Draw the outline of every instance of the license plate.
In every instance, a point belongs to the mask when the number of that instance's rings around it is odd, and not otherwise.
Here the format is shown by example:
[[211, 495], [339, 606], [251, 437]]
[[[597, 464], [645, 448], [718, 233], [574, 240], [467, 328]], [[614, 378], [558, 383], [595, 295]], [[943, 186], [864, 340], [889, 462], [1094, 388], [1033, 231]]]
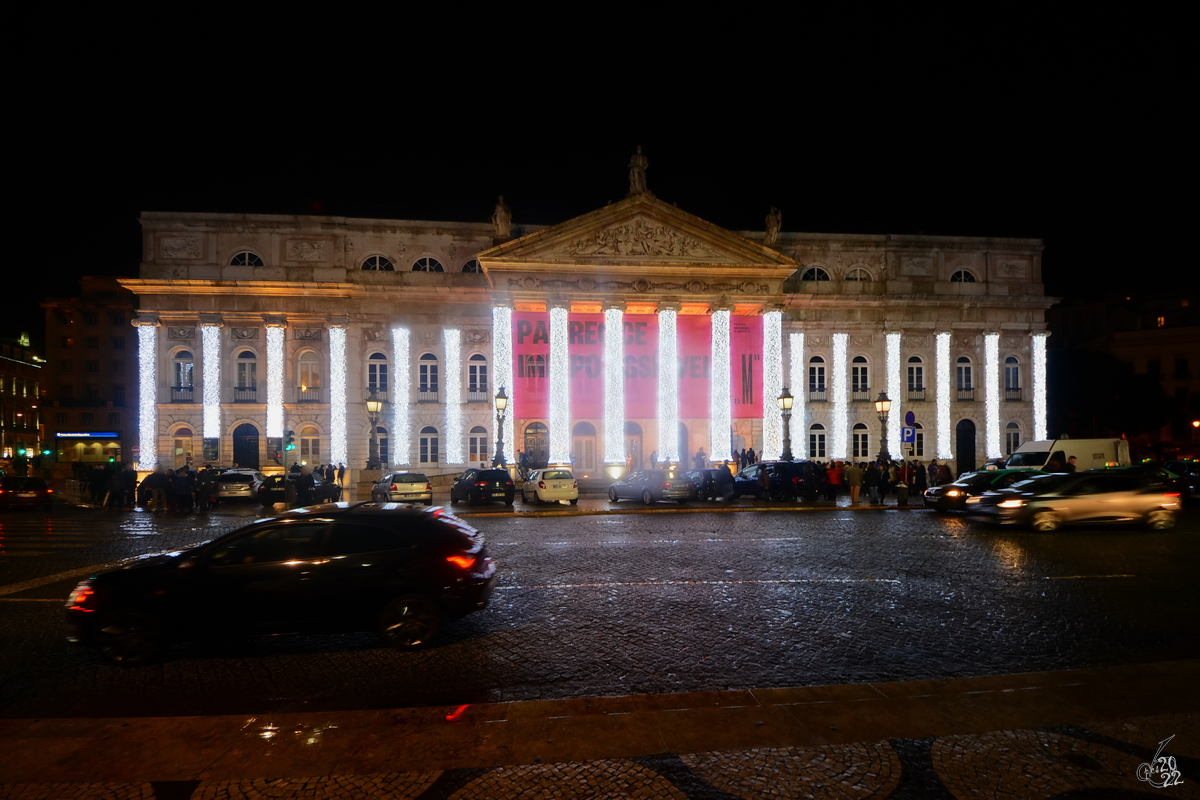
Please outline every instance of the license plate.
[[29, 492], [18, 493], [18, 497], [25, 498], [33, 498], [37, 496], [36, 493]]
[[493, 497], [503, 497], [507, 494], [506, 493], [501, 491], [502, 492], [495, 492], [493, 493]]

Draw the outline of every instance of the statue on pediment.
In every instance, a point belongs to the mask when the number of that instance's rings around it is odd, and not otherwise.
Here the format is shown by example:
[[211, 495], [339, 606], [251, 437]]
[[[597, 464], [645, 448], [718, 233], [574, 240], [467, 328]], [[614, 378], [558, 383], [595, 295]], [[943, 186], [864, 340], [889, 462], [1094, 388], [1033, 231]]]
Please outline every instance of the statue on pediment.
[[772, 206], [768, 214], [766, 215], [764, 245], [772, 247], [777, 245], [779, 238], [782, 220], [781, 213], [777, 207]]
[[642, 147], [638, 144], [636, 152], [631, 158], [629, 165], [629, 174], [630, 194], [647, 193], [647, 188], [646, 171], [648, 167], [648, 159], [642, 152]]
[[505, 203], [502, 194], [498, 199], [491, 221], [493, 225], [495, 238], [500, 239], [511, 238], [511, 213], [509, 208]]

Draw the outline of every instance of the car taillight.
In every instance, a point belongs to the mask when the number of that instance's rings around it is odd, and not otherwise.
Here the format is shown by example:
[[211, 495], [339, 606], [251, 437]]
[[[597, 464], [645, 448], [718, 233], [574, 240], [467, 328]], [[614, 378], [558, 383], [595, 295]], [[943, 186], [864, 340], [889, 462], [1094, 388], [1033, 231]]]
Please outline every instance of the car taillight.
[[427, 491], [432, 491], [432, 487], [431, 483], [427, 483], [425, 489]]
[[1164, 493], [1166, 497], [1168, 497], [1177, 498], [1181, 496], [1180, 493], [1176, 492], [1173, 492], [1169, 493]]
[[72, 592], [67, 602], [67, 607], [72, 610], [87, 612], [91, 612], [96, 609], [88, 607], [94, 602], [94, 591], [87, 580], [78, 584]]
[[793, 476], [792, 481], [794, 484], [798, 484], [802, 481], [801, 480], [799, 476]]
[[579, 481], [575, 480], [573, 482], [573, 488], [578, 488], [578, 482]]
[[539, 489], [545, 489], [546, 485], [544, 481], [539, 481], [538, 486]]
[[475, 485], [481, 487], [488, 486], [487, 481], [477, 481]]
[[445, 558], [447, 561], [465, 570], [471, 567], [475, 562], [475, 557], [469, 556], [456, 555]]
[[46, 491], [48, 493], [53, 493], [54, 490], [51, 488], [47, 488]]
[[670, 482], [665, 482], [662, 484], [662, 488], [670, 488], [671, 484]]
[[392, 483], [389, 490], [390, 492], [394, 492], [398, 491], [396, 483]]

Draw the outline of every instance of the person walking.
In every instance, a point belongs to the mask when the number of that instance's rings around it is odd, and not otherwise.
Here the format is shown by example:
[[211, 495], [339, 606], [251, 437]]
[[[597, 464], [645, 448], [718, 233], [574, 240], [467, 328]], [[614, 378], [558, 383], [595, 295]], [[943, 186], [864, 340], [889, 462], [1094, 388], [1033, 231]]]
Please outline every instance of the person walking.
[[863, 471], [861, 465], [852, 462], [844, 469], [844, 480], [849, 489], [850, 499], [851, 506], [858, 504], [863, 482]]
[[338, 466], [337, 477], [337, 481], [339, 486], [344, 488], [344, 484], [345, 472], [346, 469], [344, 463], [339, 462]]
[[883, 474], [878, 464], [873, 463], [868, 466], [864, 476], [864, 483], [868, 491], [870, 505], [881, 505], [880, 486]]
[[716, 484], [717, 492], [720, 496], [722, 500], [727, 502], [732, 501], [734, 493], [734, 481], [732, 473], [727, 463], [723, 461], [716, 471]]
[[934, 487], [938, 485], [938, 480], [940, 472], [939, 466], [936, 459], [931, 459], [928, 468], [928, 483], [930, 487]]
[[844, 464], [840, 461], [834, 461], [832, 466], [827, 473], [827, 499], [835, 502], [843, 484], [844, 470]]
[[694, 457], [694, 461], [695, 469], [700, 470], [704, 469], [707, 459], [706, 455], [702, 447], [700, 447]]
[[311, 467], [306, 465], [300, 469], [299, 475], [295, 478], [296, 492], [296, 502], [301, 506], [312, 505], [315, 487], [315, 483]]
[[918, 496], [923, 497], [924, 493], [928, 487], [927, 472], [921, 461], [915, 460], [913, 466], [913, 481], [912, 486], [913, 490]]
[[758, 463], [758, 457], [753, 448], [751, 447], [748, 452], [747, 456], [749, 464], [753, 464]]
[[938, 484], [941, 485], [949, 483], [953, 480], [950, 470], [947, 464], [943, 463], [939, 468], [938, 475]]

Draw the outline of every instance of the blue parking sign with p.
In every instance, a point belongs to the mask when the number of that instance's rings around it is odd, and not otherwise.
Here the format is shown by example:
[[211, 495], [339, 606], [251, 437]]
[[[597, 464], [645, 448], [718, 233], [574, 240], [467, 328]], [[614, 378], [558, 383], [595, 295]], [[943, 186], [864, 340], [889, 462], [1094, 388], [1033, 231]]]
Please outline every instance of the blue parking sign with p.
[[902, 436], [902, 443], [915, 443], [916, 433], [915, 427], [907, 426], [903, 426], [901, 430]]

